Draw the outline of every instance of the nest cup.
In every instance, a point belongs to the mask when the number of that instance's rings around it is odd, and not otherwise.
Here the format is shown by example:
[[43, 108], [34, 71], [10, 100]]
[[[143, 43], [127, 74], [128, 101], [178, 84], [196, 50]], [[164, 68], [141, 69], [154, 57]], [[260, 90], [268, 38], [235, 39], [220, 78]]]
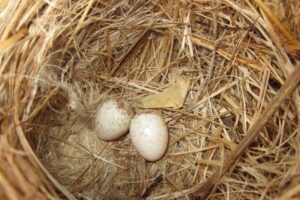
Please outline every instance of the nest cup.
[[[57, 1], [5, 0], [0, 3], [0, 155], [0, 199], [151, 199], [187, 199], [201, 193], [201, 183], [210, 184], [206, 182], [214, 173], [228, 163], [227, 157], [236, 149], [251, 127], [264, 112], [299, 63], [300, 16], [299, 2], [291, 0], [287, 3], [275, 1], [234, 1], [230, 0], [196, 1], [92, 1]], [[299, 87], [296, 87], [274, 111], [252, 142], [225, 172], [216, 177], [214, 188], [208, 196], [209, 199], [290, 199], [299, 197], [299, 138], [300, 106]], [[137, 113], [143, 110], [138, 103], [141, 98], [149, 95], [162, 93], [176, 82], [179, 77], [184, 77], [190, 82], [183, 106], [152, 108], [157, 112], [161, 113], [167, 123], [169, 134], [168, 150], [161, 160], [154, 162], [147, 162], [134, 150], [128, 134], [116, 141], [106, 142], [100, 140], [93, 128], [94, 115], [100, 104], [109, 98], [125, 99], [132, 105]]]

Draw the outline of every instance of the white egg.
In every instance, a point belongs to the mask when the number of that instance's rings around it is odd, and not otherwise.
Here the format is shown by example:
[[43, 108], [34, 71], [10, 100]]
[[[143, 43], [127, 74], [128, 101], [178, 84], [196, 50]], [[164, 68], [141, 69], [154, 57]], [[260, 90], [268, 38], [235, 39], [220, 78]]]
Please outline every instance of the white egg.
[[122, 136], [129, 131], [130, 122], [132, 118], [134, 113], [132, 108], [129, 104], [129, 103], [123, 100], [112, 99], [104, 102], [99, 108], [96, 114], [95, 119], [95, 131], [100, 139], [107, 141], [114, 140]]
[[140, 155], [145, 159], [149, 161], [154, 161], [158, 160], [163, 156], [166, 151], [168, 143], [168, 130], [163, 118], [159, 114], [152, 112], [146, 112], [135, 115], [133, 118], [130, 125], [130, 134], [132, 143], [135, 148]]

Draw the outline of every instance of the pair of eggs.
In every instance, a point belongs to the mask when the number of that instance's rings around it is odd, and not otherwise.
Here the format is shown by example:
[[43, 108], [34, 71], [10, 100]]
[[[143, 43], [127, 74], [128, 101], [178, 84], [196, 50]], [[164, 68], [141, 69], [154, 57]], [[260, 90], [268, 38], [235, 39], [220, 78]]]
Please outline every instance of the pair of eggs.
[[95, 120], [95, 130], [99, 138], [106, 141], [116, 140], [128, 132], [129, 129], [132, 143], [138, 153], [145, 159], [151, 161], [155, 161], [160, 159], [164, 154], [167, 148], [168, 142], [168, 130], [163, 118], [157, 113], [148, 111], [139, 113], [134, 116], [134, 112], [131, 106], [127, 102], [123, 100], [112, 99], [104, 102], [99, 108], [96, 113]]

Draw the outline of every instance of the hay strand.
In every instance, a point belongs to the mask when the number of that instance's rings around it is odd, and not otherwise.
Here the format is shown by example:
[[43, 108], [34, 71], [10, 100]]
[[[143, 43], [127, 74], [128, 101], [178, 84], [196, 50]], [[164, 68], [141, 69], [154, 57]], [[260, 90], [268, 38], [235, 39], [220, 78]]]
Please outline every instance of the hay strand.
[[297, 66], [294, 71], [282, 86], [272, 101], [268, 105], [265, 110], [257, 119], [253, 124], [245, 135], [245, 136], [241, 141], [232, 151], [224, 163], [221, 168], [216, 171], [213, 176], [200, 186], [198, 190], [192, 194], [192, 198], [199, 199], [197, 198], [204, 199], [210, 194], [212, 189], [222, 176], [226, 172], [227, 172], [232, 165], [238, 160], [241, 155], [248, 147], [252, 143], [254, 139], [273, 113], [274, 113], [294, 89], [298, 84], [300, 80], [300, 66]]

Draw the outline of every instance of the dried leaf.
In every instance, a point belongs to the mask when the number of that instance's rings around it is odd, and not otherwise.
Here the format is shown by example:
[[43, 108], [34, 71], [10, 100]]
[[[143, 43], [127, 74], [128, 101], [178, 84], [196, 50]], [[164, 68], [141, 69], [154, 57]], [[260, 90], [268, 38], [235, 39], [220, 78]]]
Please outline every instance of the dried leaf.
[[177, 80], [171, 87], [160, 93], [155, 94], [141, 98], [139, 101], [139, 107], [144, 108], [162, 108], [171, 107], [175, 109], [182, 107], [186, 96], [188, 91], [189, 83], [190, 83], [189, 79], [183, 77], [179, 77]]

